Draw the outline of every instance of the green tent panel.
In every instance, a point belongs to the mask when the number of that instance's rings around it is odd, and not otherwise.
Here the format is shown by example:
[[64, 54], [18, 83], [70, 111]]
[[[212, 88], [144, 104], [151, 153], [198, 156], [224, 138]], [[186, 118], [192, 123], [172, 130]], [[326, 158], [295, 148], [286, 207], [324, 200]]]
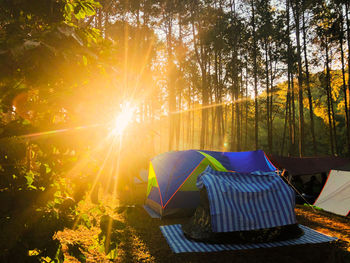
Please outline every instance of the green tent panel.
[[203, 159], [193, 172], [186, 180], [179, 190], [180, 191], [198, 191], [197, 186], [196, 188], [196, 183], [198, 175], [202, 173], [207, 167], [208, 166], [215, 170], [227, 172], [227, 169], [222, 166], [218, 161], [210, 156], [208, 156], [212, 158], [209, 158], [205, 155], [203, 155], [207, 157]]

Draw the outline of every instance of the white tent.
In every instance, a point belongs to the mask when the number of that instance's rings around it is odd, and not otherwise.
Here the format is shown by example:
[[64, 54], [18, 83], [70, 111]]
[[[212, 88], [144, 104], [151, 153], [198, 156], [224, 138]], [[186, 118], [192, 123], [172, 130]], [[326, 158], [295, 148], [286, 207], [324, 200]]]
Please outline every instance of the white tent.
[[350, 171], [342, 170], [331, 170], [327, 180], [319, 196], [315, 202], [314, 205], [323, 209], [330, 212], [344, 216], [348, 216], [350, 209]]

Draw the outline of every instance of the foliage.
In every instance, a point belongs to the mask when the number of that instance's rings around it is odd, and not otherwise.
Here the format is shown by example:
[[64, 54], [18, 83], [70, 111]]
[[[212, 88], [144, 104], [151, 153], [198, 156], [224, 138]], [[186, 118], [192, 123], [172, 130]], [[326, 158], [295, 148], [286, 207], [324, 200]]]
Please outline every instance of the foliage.
[[[99, 58], [105, 48], [105, 43], [98, 29], [83, 24], [83, 19], [95, 14], [95, 9], [101, 7], [100, 3], [90, 0], [64, 1], [1, 1], [0, 20], [0, 76], [1, 148], [0, 193], [2, 202], [1, 211], [1, 232], [10, 239], [0, 243], [0, 261], [22, 261], [28, 254], [28, 250], [38, 251], [31, 256], [37, 258], [57, 258], [59, 254], [58, 240], [52, 240], [53, 234], [64, 227], [72, 227], [77, 215], [74, 210], [77, 204], [84, 196], [89, 187], [90, 173], [95, 172], [94, 162], [73, 176], [67, 177], [67, 174], [87, 152], [90, 145], [82, 146], [86, 138], [82, 138], [74, 143], [59, 133], [68, 125], [77, 124], [82, 120], [74, 120], [68, 102], [73, 100], [82, 90], [77, 88], [96, 76], [95, 72], [103, 73], [107, 61]], [[58, 136], [40, 132], [46, 130], [57, 130]], [[71, 131], [71, 136], [80, 137]]]

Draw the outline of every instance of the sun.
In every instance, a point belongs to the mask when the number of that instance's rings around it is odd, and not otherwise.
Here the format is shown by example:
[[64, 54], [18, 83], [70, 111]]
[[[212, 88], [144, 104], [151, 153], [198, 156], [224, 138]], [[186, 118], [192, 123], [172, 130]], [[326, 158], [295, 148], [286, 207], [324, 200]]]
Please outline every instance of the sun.
[[130, 102], [127, 102], [121, 105], [121, 111], [116, 117], [114, 121], [114, 126], [111, 133], [115, 136], [119, 136], [122, 135], [125, 130], [132, 120], [133, 118], [134, 113], [136, 109], [136, 107], [132, 107]]

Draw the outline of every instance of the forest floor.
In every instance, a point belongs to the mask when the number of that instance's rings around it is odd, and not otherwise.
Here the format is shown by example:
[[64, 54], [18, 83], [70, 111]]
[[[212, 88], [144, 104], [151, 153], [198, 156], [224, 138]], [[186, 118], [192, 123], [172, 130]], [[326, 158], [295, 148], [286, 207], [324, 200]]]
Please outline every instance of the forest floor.
[[[59, 240], [62, 246], [62, 253], [65, 258], [64, 262], [181, 262], [288, 262], [297, 263], [302, 262], [350, 262], [350, 219], [318, 210], [314, 210], [310, 207], [299, 205], [295, 209], [298, 222], [327, 235], [338, 237], [339, 241], [321, 244], [314, 244], [262, 249], [208, 253], [188, 253], [176, 254], [172, 252], [161, 232], [159, 226], [164, 225], [177, 224], [186, 222], [188, 218], [159, 220], [150, 218], [142, 207], [143, 191], [134, 207], [120, 207], [116, 209], [106, 206], [101, 213], [97, 213], [92, 204], [85, 204], [85, 216], [88, 210], [91, 224], [89, 227], [81, 226], [73, 230], [69, 229], [56, 233], [55, 238]], [[106, 217], [113, 218], [113, 224], [109, 226], [110, 237], [103, 236]], [[105, 254], [104, 239], [111, 239], [110, 249], [116, 248], [107, 255]]]

